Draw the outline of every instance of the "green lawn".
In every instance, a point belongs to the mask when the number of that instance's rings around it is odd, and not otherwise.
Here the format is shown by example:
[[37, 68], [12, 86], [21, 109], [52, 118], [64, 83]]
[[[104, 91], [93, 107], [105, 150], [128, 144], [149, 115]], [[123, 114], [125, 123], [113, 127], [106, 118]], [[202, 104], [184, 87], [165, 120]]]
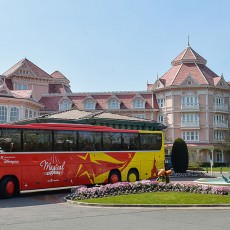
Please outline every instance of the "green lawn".
[[81, 200], [81, 202], [94, 203], [116, 204], [230, 204], [230, 196], [207, 194], [199, 194], [180, 192], [154, 192], [150, 193], [147, 193], [128, 195], [115, 196], [102, 198], [89, 199], [85, 200]]
[[[223, 172], [230, 172], [230, 167], [222, 167], [222, 171]], [[220, 172], [220, 169], [221, 167], [213, 167], [212, 170], [214, 172]], [[206, 171], [208, 168], [208, 172], [212, 171], [211, 170], [211, 168], [210, 167], [204, 168], [203, 166], [203, 170]]]

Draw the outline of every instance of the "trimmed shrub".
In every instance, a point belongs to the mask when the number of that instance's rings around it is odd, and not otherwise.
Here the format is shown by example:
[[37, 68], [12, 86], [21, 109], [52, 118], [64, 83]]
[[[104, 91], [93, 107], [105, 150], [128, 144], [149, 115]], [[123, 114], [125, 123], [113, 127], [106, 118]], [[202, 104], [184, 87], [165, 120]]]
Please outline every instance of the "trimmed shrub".
[[187, 144], [185, 142], [182, 138], [178, 138], [174, 141], [172, 149], [171, 158], [172, 166], [175, 172], [178, 173], [185, 173], [188, 168], [189, 161], [188, 152]]

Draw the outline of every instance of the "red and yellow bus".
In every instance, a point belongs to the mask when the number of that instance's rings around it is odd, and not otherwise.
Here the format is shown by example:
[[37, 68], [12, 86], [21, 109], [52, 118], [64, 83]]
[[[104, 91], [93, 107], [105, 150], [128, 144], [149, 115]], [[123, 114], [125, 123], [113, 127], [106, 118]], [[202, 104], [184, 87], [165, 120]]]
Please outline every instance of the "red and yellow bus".
[[133, 130], [115, 129], [110, 127], [76, 124], [44, 123], [36, 123], [32, 124], [21, 125], [13, 124], [0, 124], [0, 196], [6, 198], [18, 195], [21, 192], [27, 192], [44, 190], [49, 189], [70, 188], [79, 185], [89, 185], [110, 183], [114, 183], [120, 181], [136, 181], [144, 179], [156, 178], [158, 170], [164, 167], [164, 139], [162, 131], [149, 131]]

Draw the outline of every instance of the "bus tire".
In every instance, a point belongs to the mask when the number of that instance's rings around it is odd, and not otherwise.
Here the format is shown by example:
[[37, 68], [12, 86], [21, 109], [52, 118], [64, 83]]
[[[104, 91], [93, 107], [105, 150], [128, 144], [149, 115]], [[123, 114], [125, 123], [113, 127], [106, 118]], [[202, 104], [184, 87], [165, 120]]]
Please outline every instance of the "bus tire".
[[114, 170], [110, 172], [108, 180], [109, 183], [113, 184], [121, 181], [121, 175], [119, 171], [118, 170]]
[[132, 182], [139, 181], [139, 174], [137, 169], [130, 169], [127, 176], [127, 180], [128, 182]]
[[3, 198], [9, 198], [14, 197], [18, 195], [19, 195], [19, 186], [18, 182], [16, 178], [11, 176], [7, 176], [3, 178], [0, 183], [0, 196]]

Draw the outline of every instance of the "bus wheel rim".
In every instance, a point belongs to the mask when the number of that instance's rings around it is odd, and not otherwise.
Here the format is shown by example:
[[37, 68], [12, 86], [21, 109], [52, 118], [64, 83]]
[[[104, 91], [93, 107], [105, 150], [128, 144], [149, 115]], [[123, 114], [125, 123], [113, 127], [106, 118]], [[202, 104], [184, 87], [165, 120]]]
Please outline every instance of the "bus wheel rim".
[[135, 174], [133, 173], [129, 175], [129, 182], [135, 182], [136, 180], [137, 179]]
[[118, 176], [119, 175], [114, 174], [112, 175], [111, 176], [111, 182], [114, 183], [118, 182], [119, 181]]
[[10, 181], [9, 181], [6, 186], [6, 193], [10, 195], [12, 195], [13, 194], [15, 189], [15, 185], [14, 182]]

